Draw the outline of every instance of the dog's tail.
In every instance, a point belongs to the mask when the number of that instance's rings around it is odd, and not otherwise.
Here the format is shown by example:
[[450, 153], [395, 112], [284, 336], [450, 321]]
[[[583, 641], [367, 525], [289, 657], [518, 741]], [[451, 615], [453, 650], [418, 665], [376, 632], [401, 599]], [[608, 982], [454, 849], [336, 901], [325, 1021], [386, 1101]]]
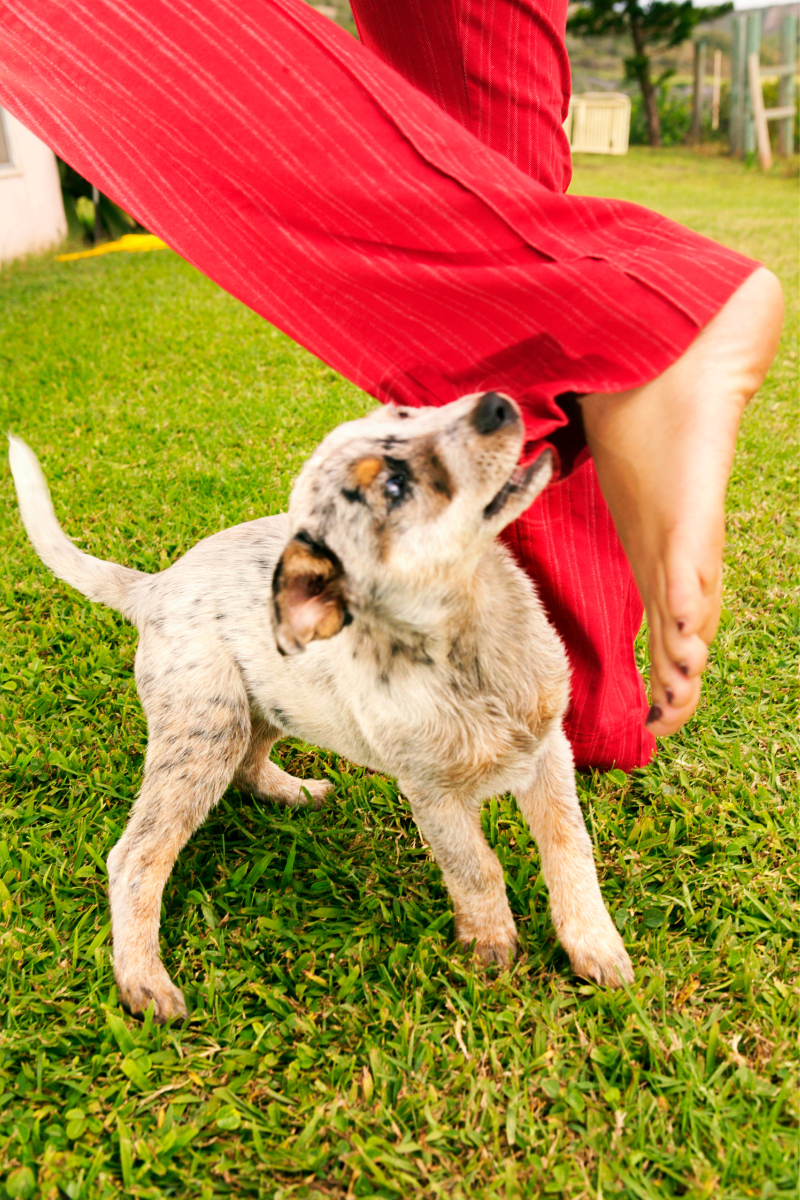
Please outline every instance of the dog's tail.
[[89, 598], [115, 608], [130, 619], [134, 620], [134, 594], [138, 583], [146, 577], [143, 573], [81, 552], [66, 536], [56, 518], [47, 484], [34, 454], [22, 440], [9, 434], [9, 459], [23, 522], [32, 544], [43, 561], [56, 575]]

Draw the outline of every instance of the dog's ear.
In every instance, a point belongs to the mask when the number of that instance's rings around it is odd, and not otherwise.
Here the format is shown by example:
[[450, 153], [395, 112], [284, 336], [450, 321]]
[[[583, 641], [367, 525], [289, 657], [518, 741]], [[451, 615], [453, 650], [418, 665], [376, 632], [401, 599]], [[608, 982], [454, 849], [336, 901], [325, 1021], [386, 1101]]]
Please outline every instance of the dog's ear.
[[301, 530], [289, 543], [276, 566], [272, 581], [275, 633], [278, 650], [285, 655], [300, 653], [311, 640], [331, 638], [352, 619], [347, 609], [343, 588], [344, 572], [338, 556], [323, 543], [316, 541]]

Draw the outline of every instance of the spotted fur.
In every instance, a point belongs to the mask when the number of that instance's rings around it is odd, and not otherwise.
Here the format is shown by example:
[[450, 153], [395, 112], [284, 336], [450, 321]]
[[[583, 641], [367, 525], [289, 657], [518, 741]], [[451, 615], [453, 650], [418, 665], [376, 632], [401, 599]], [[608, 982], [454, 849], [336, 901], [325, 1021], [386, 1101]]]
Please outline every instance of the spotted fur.
[[150, 729], [143, 784], [124, 834], [108, 858], [115, 969], [120, 999], [137, 1014], [153, 1004], [156, 1021], [185, 1016], [185, 1003], [161, 962], [157, 945], [161, 896], [178, 852], [230, 784], [288, 805], [322, 804], [330, 789], [325, 781], [301, 781], [280, 770], [269, 758], [272, 742], [288, 732], [395, 778], [442, 870], [454, 904], [457, 937], [485, 961], [507, 962], [515, 951], [516, 934], [499, 863], [480, 832], [480, 805], [490, 795], [513, 792], [538, 841], [556, 929], [576, 972], [613, 987], [632, 980], [631, 964], [600, 896], [590, 842], [577, 802], [571, 753], [561, 726], [569, 691], [566, 655], [527, 578], [495, 537], [534, 500], [552, 474], [547, 453], [530, 469], [516, 468], [524, 439], [520, 414], [512, 402], [491, 392], [436, 409], [383, 409], [334, 430], [308, 460], [293, 489], [288, 514], [242, 524], [203, 540], [166, 571], [150, 576], [83, 555], [60, 530], [36, 459], [24, 443], [12, 438], [10, 454], [23, 519], [35, 548], [55, 573], [85, 594], [120, 609], [140, 630], [135, 677]]

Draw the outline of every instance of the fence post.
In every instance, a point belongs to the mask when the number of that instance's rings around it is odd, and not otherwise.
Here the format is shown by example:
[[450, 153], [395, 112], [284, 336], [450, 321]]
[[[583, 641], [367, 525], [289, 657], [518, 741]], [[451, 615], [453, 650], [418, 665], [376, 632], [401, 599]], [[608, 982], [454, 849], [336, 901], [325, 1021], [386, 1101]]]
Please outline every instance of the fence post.
[[694, 42], [694, 88], [692, 121], [689, 139], [693, 142], [700, 142], [702, 131], [703, 92], [706, 70], [706, 51], [707, 43], [705, 38], [701, 38]]
[[746, 36], [746, 16], [742, 15], [732, 18], [731, 86], [730, 98], [729, 133], [730, 149], [732, 154], [741, 155], [743, 151], [744, 131], [744, 104], [746, 81], [746, 56], [745, 52]]
[[751, 54], [748, 58], [748, 69], [749, 89], [760, 164], [763, 170], [769, 170], [772, 165], [772, 159], [768, 123], [763, 98], [763, 87], [759, 59], [756, 54]]
[[[792, 12], [783, 16], [781, 32], [781, 62], [787, 66], [795, 67], [797, 51], [797, 18]], [[779, 122], [779, 152], [783, 155], [791, 155], [794, 151], [794, 117], [786, 117]], [[779, 106], [786, 106], [796, 104], [794, 71], [781, 76], [779, 86]]]
[[717, 131], [719, 127], [719, 120], [721, 89], [722, 57], [722, 51], [718, 47], [714, 52], [713, 84], [712, 91], [712, 121], [711, 126], [713, 131]]
[[747, 61], [750, 55], [755, 54], [760, 60], [761, 20], [761, 14], [760, 9], [746, 13], [746, 45], [744, 57], [744, 124], [742, 149], [745, 156], [752, 154], [756, 151], [756, 131], [754, 119], [753, 108], [747, 74]]

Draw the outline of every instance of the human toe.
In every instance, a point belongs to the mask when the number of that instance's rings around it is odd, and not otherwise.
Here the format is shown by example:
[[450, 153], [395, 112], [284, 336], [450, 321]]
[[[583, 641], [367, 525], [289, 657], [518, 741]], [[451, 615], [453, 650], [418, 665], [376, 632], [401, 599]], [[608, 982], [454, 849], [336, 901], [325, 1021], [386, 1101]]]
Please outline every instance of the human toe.
[[645, 723], [649, 731], [656, 736], [668, 736], [678, 730], [692, 717], [699, 703], [701, 688], [699, 677], [691, 680], [689, 688], [685, 691], [679, 701], [670, 688], [665, 688], [656, 680], [651, 677], [651, 706]]

